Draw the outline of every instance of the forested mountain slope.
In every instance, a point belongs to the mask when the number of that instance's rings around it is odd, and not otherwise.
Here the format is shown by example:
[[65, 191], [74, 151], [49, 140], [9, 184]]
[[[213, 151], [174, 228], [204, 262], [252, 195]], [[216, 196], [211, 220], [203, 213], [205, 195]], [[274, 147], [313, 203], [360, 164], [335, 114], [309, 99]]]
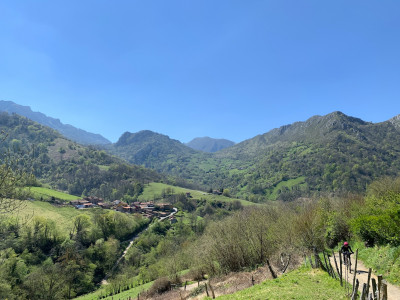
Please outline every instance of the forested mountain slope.
[[229, 159], [248, 163], [252, 166], [241, 171], [244, 176], [232, 175], [231, 179], [236, 179], [243, 189], [262, 196], [275, 197], [285, 199], [314, 192], [353, 191], [363, 191], [366, 184], [375, 178], [385, 175], [393, 176], [398, 174], [400, 170], [400, 145], [398, 128], [390, 121], [375, 124], [366, 122], [359, 119], [347, 116], [339, 111], [323, 116], [315, 116], [304, 122], [299, 122], [278, 128], [215, 154], [215, 157]]
[[[160, 172], [187, 179], [198, 185], [203, 185], [209, 181], [200, 179], [207, 177], [207, 166], [205, 166], [211, 158], [211, 154], [194, 150], [180, 142], [176, 140], [172, 139], [165, 135], [153, 132], [148, 130], [144, 130], [136, 133], [125, 132], [116, 143], [105, 147], [107, 150], [131, 163], [142, 165], [145, 167], [154, 169]], [[211, 166], [216, 164], [211, 159]]]
[[388, 121], [374, 124], [337, 112], [322, 116], [314, 116], [304, 122], [298, 122], [278, 128], [212, 154], [192, 151], [177, 141], [168, 140], [165, 136], [147, 132], [145, 142], [136, 136], [146, 135], [142, 132], [135, 135], [126, 133], [114, 147], [113, 153], [131, 161], [160, 171], [183, 177], [205, 187], [220, 188], [229, 188], [231, 193], [255, 201], [278, 198], [288, 200], [316, 193], [351, 191], [356, 192], [363, 191], [366, 185], [374, 179], [387, 175], [394, 176], [400, 174], [400, 142], [399, 138], [400, 118], [396, 117]]
[[0, 100], [0, 111], [11, 113], [9, 114], [15, 113], [22, 116], [29, 118], [31, 120], [54, 129], [61, 133], [65, 137], [81, 144], [88, 145], [107, 144], [111, 143], [111, 142], [99, 134], [91, 133], [68, 124], [61, 123], [59, 119], [52, 118], [47, 116], [42, 113], [38, 112], [33, 112], [30, 107], [26, 106], [19, 105], [11, 101], [6, 101]]
[[158, 181], [164, 178], [154, 171], [137, 166], [130, 165], [104, 151], [100, 151], [92, 147], [83, 146], [66, 139], [53, 129], [43, 126], [24, 117], [0, 112], [0, 130], [6, 133], [6, 137], [1, 144], [0, 151], [4, 154], [10, 149], [22, 157], [24, 162], [28, 162], [35, 176], [43, 182], [49, 184], [54, 188], [67, 191], [71, 194], [79, 196], [83, 194], [100, 196], [106, 199], [116, 199], [124, 197], [128, 199], [137, 197], [141, 190], [144, 183]]

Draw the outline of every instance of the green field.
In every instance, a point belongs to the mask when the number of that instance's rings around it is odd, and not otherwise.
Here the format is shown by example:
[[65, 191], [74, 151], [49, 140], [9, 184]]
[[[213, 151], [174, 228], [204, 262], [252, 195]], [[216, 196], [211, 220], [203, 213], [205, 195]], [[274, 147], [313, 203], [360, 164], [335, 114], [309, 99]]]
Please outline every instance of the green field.
[[304, 176], [294, 179], [290, 179], [286, 181], [282, 181], [274, 187], [272, 192], [270, 196], [270, 199], [276, 199], [278, 196], [278, 190], [282, 189], [284, 187], [291, 189], [293, 186], [300, 185], [300, 186], [305, 184], [305, 178]]
[[73, 227], [73, 220], [77, 215], [82, 214], [86, 214], [90, 216], [94, 214], [97, 209], [93, 209], [79, 210], [72, 207], [58, 207], [54, 206], [49, 203], [40, 201], [26, 201], [26, 202], [23, 208], [17, 212], [14, 212], [13, 215], [18, 217], [22, 219], [29, 219], [33, 217], [39, 216], [48, 219], [53, 220], [56, 224], [57, 228], [64, 234], [68, 234]]
[[163, 190], [169, 188], [173, 190], [175, 194], [179, 193], [183, 193], [190, 192], [192, 197], [195, 199], [200, 199], [202, 198], [208, 201], [216, 201], [231, 202], [237, 200], [241, 202], [243, 206], [254, 205], [252, 202], [240, 199], [226, 197], [221, 195], [221, 196], [210, 194], [205, 192], [188, 189], [169, 185], [162, 183], [150, 183], [145, 186], [143, 193], [139, 196], [138, 201], [152, 201], [156, 198], [161, 195]]
[[82, 198], [80, 197], [61, 192], [46, 188], [42, 187], [31, 187], [30, 190], [32, 194], [35, 199], [40, 199], [41, 197], [45, 200], [51, 199], [52, 196], [56, 199], [60, 200], [69, 201], [74, 200]]
[[[151, 287], [154, 282], [153, 281], [139, 286], [117, 294], [116, 295], [107, 297], [101, 299], [129, 299], [130, 296], [132, 299], [136, 299], [137, 295], [142, 292], [147, 290]], [[77, 298], [74, 299], [78, 300], [89, 300], [98, 299], [98, 297], [101, 297], [105, 292], [105, 290], [102, 286], [100, 289], [94, 292], [89, 294], [83, 295]]]
[[319, 269], [311, 269], [307, 267], [302, 267], [273, 280], [268, 280], [262, 283], [238, 292], [234, 294], [217, 297], [217, 299], [226, 300], [248, 299], [257, 300], [276, 299], [285, 300], [294, 299], [298, 300], [321, 299], [330, 299], [334, 300], [343, 299], [347, 299], [345, 288], [341, 287], [339, 281], [331, 278], [327, 273]]

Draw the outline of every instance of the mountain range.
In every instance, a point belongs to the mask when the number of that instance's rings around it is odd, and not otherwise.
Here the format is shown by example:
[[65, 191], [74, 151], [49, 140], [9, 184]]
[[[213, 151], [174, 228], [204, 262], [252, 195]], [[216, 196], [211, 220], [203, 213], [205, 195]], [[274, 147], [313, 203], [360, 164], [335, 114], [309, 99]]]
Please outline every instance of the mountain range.
[[212, 153], [233, 146], [235, 143], [232, 141], [224, 139], [216, 139], [208, 137], [198, 137], [200, 138], [196, 138], [185, 144], [188, 146], [193, 149], [198, 150], [205, 152], [210, 152]]
[[214, 153], [208, 153], [193, 150], [178, 141], [170, 139], [164, 135], [148, 131], [137, 133], [125, 133], [117, 143], [110, 146], [108, 150], [132, 163], [139, 164], [155, 169], [160, 172], [182, 177], [206, 188], [229, 188], [232, 194], [255, 201], [263, 201], [267, 199], [278, 199], [289, 200], [297, 197], [323, 193], [363, 192], [367, 184], [377, 178], [384, 176], [397, 176], [400, 172], [400, 142], [399, 138], [400, 122], [399, 116], [387, 121], [375, 124], [337, 112], [322, 116], [314, 116], [305, 121], [283, 126]]
[[11, 101], [0, 100], [0, 111], [6, 112], [11, 114], [14, 113], [28, 118], [43, 125], [47, 126], [56, 130], [60, 133], [67, 138], [84, 145], [99, 145], [110, 144], [110, 141], [99, 134], [91, 133], [68, 124], [64, 124], [58, 119], [46, 116], [46, 115], [40, 112], [33, 112], [29, 106], [25, 106], [19, 105]]
[[[0, 115], [0, 132], [4, 132], [0, 145], [0, 154], [12, 156], [14, 151], [21, 157], [20, 162], [26, 166], [41, 183], [47, 184], [58, 190], [66, 191], [75, 196], [88, 195], [95, 195], [110, 200], [116, 197], [134, 198], [146, 183], [152, 182], [167, 181], [164, 177], [152, 170], [128, 164], [121, 159], [90, 146], [81, 145], [65, 138], [57, 131], [16, 114], [10, 115], [3, 111]], [[29, 178], [32, 182], [26, 183], [26, 185], [37, 185], [36, 179]]]
[[[231, 195], [257, 202], [273, 199], [291, 200], [300, 197], [324, 194], [324, 193], [363, 192], [371, 181], [384, 176], [400, 176], [400, 115], [381, 123], [366, 122], [358, 118], [348, 116], [340, 112], [334, 112], [323, 116], [314, 116], [305, 121], [279, 127], [268, 132], [215, 152], [205, 152], [206, 148], [196, 150], [165, 135], [147, 130], [135, 133], [125, 132], [116, 143], [102, 144], [104, 150], [133, 164], [153, 169], [160, 173], [171, 175], [170, 179], [177, 184], [188, 182], [199, 188], [206, 190], [215, 189], [228, 189]], [[205, 139], [213, 143], [214, 139]], [[29, 132], [30, 128], [24, 129]]]

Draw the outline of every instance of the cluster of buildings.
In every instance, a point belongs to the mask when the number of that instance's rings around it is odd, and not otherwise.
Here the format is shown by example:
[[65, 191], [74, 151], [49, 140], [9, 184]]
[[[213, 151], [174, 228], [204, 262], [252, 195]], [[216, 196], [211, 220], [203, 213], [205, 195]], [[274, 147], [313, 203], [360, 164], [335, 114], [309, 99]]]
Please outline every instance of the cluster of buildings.
[[[135, 213], [142, 214], [142, 216], [149, 218], [157, 217], [161, 218], [166, 217], [173, 211], [173, 205], [166, 203], [160, 203], [154, 204], [154, 202], [134, 202], [130, 204], [124, 202], [120, 200], [116, 200], [112, 202], [106, 202], [101, 198], [91, 196], [86, 198], [70, 201], [70, 205], [71, 205], [78, 209], [84, 209], [88, 208], [99, 207], [105, 209], [110, 209], [115, 210], [120, 212], [131, 213]], [[170, 221], [173, 222], [173, 220]]]

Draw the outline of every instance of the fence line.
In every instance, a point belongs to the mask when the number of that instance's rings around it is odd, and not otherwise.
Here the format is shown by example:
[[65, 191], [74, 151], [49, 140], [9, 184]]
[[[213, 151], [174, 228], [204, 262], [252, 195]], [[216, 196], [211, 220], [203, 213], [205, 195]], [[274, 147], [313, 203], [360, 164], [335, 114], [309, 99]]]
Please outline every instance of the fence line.
[[[338, 252], [339, 256], [339, 266], [338, 266], [334, 250], [332, 253], [335, 265], [335, 270], [330, 261], [328, 254], [323, 251], [320, 255], [316, 255], [316, 251], [314, 249], [314, 256], [315, 262], [312, 261], [312, 256], [305, 256], [305, 261], [306, 265], [308, 259], [312, 268], [320, 268], [324, 270], [333, 278], [340, 281], [341, 286], [343, 286], [343, 280], [345, 281], [344, 288], [348, 289], [348, 294], [351, 299], [370, 300], [388, 300], [387, 281], [383, 279], [383, 275], [378, 275], [378, 284], [375, 279], [371, 277], [373, 269], [369, 268], [367, 282], [363, 284], [360, 295], [358, 290], [360, 283], [357, 277], [358, 255], [358, 248], [356, 254], [354, 272], [352, 282], [353, 287], [350, 294], [350, 285], [351, 263], [351, 259], [347, 264], [344, 271], [342, 267], [342, 263], [344, 260], [340, 251]], [[323, 256], [325, 264], [324, 264], [319, 256]]]

